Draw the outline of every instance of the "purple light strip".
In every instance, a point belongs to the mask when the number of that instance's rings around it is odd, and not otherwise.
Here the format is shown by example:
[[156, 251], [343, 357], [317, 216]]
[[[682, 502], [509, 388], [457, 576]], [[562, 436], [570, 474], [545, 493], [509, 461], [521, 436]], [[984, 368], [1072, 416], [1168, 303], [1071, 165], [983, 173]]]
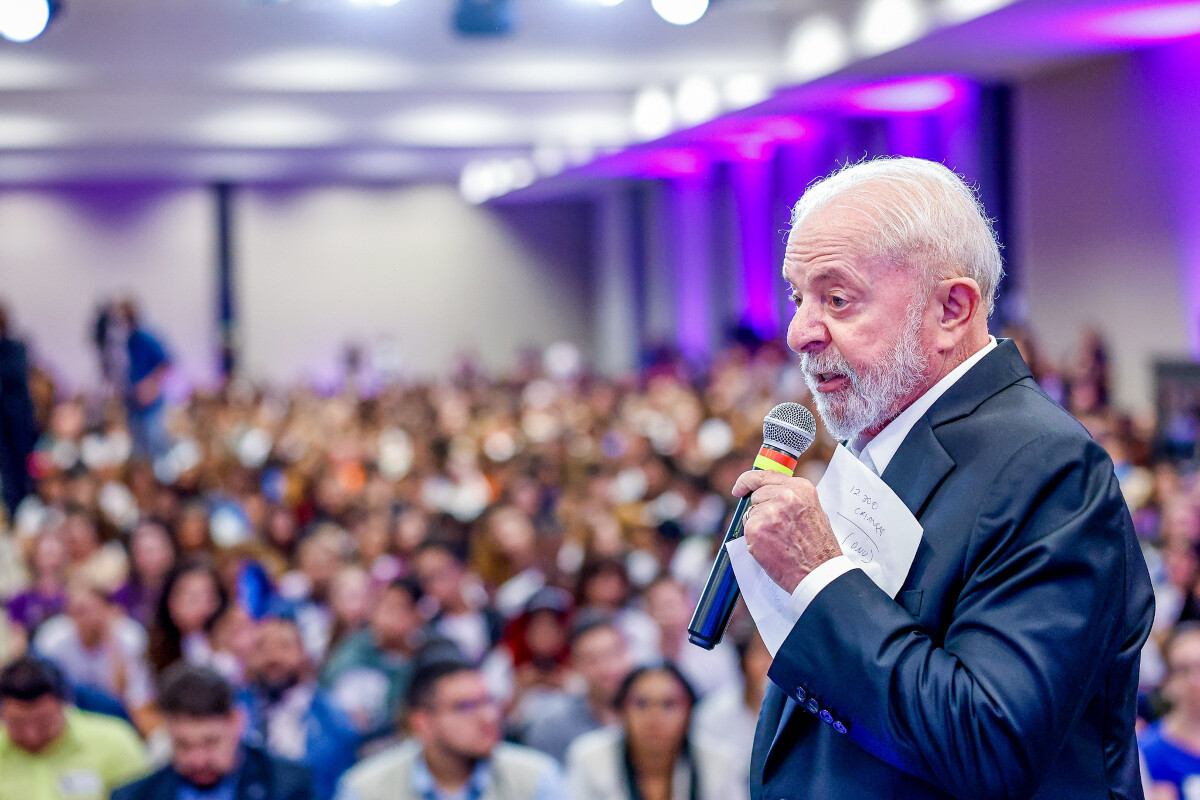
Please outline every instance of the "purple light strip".
[[761, 159], [742, 161], [731, 165], [730, 174], [738, 221], [739, 249], [741, 260], [738, 312], [740, 324], [750, 328], [762, 339], [777, 338], [780, 326], [780, 311], [777, 299], [782, 290], [771, 238], [774, 234], [774, 222], [770, 207], [774, 196], [772, 189], [772, 163]]

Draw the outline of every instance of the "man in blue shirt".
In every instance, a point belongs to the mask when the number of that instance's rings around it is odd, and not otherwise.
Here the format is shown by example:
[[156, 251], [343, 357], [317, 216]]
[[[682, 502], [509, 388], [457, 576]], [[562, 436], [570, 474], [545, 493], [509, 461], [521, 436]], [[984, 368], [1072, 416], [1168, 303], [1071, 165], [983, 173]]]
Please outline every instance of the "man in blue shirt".
[[501, 712], [498, 704], [489, 692], [482, 675], [446, 642], [437, 642], [416, 658], [417, 665], [406, 697], [413, 739], [369, 758], [349, 771], [341, 782], [337, 800], [500, 800], [561, 800], [566, 794], [557, 764], [550, 757], [528, 748], [501, 742]]
[[1200, 623], [1190, 621], [1177, 624], [1162, 649], [1168, 672], [1163, 688], [1173, 707], [1163, 718], [1145, 728], [1138, 738], [1146, 768], [1153, 785], [1151, 797], [1164, 796], [1190, 800], [1200, 797]]
[[232, 686], [210, 668], [190, 665], [181, 661], [168, 668], [163, 674], [159, 696], [159, 705], [171, 743], [171, 763], [150, 776], [113, 791], [111, 800], [313, 800], [311, 777], [305, 767], [268, 755], [264, 750], [242, 744], [243, 716], [234, 706]]
[[129, 299], [118, 301], [114, 308], [114, 324], [126, 333], [125, 352], [128, 372], [123, 382], [130, 434], [133, 441], [134, 455], [159, 459], [170, 448], [170, 442], [165, 425], [165, 404], [162, 384], [170, 364], [170, 357], [162, 343], [142, 326], [136, 303]]
[[328, 800], [341, 774], [353, 764], [361, 738], [350, 720], [333, 703], [327, 692], [318, 686], [296, 620], [285, 616], [270, 616], [260, 620], [256, 630], [254, 647], [247, 656], [247, 686], [237, 697], [247, 716], [246, 742], [264, 747], [271, 754], [301, 762], [312, 772], [316, 800]]

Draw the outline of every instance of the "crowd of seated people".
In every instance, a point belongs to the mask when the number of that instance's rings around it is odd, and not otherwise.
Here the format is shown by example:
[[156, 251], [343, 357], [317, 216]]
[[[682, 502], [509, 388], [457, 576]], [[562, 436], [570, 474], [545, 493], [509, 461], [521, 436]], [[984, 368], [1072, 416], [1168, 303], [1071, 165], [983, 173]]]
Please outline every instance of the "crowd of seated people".
[[[138, 750], [129, 774], [100, 773], [78, 797], [104, 797], [124, 781], [151, 775], [114, 796], [128, 800], [170, 790], [186, 798], [240, 797], [248, 768], [279, 779], [267, 796], [330, 798], [491, 796], [541, 798], [735, 798], [747, 796], [750, 745], [771, 659], [742, 608], [723, 643], [710, 652], [687, 643], [686, 626], [733, 503], [729, 490], [760, 444], [762, 418], [778, 402], [808, 398], [794, 358], [777, 344], [731, 345], [701, 371], [675, 357], [655, 357], [633, 377], [606, 379], [531, 358], [502, 378], [464, 367], [437, 381], [346, 382], [341, 391], [269, 390], [238, 380], [165, 406], [158, 457], [142, 457], [131, 436], [123, 403], [110, 396], [33, 395], [42, 434], [29, 461], [34, 491], [5, 516], [0, 534], [0, 660], [16, 672], [0, 674], [0, 707], [45, 703], [58, 709], [48, 742], [72, 727], [123, 726], [107, 746]], [[1039, 355], [1030, 335], [1012, 331], [1042, 386], [1081, 420], [1113, 457], [1155, 581], [1158, 611], [1143, 665], [1147, 785], [1162, 797], [1187, 797], [1200, 777], [1200, 643], [1188, 620], [1200, 620], [1200, 488], [1187, 465], [1155, 456], [1152, 420], [1126, 417], [1112, 407], [1105, 346], [1093, 336], [1060, 366]], [[208, 723], [224, 749], [190, 764], [178, 751]], [[822, 433], [797, 471], [816, 482], [836, 443]], [[0, 734], [0, 767], [54, 748], [28, 747], [12, 730]], [[12, 790], [0, 780], [0, 800], [55, 797], [50, 788]]]

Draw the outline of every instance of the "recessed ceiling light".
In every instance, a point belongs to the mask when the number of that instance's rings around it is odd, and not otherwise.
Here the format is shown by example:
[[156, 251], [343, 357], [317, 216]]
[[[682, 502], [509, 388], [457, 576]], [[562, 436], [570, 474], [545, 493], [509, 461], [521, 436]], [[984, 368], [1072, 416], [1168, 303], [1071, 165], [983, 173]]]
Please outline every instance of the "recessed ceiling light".
[[722, 96], [725, 103], [729, 108], [738, 109], [745, 108], [756, 104], [768, 98], [771, 92], [771, 86], [766, 77], [760, 74], [752, 73], [745, 73], [728, 77], [722, 84]]
[[792, 31], [788, 41], [786, 59], [789, 72], [802, 79], [809, 80], [829, 74], [841, 68], [848, 62], [850, 55], [846, 34], [841, 22], [829, 14], [815, 14], [801, 21]]
[[0, 119], [0, 149], [33, 149], [59, 145], [70, 140], [70, 127], [42, 117], [19, 115], [2, 115]]
[[685, 124], [697, 124], [715, 117], [720, 111], [720, 96], [717, 86], [711, 78], [701, 75], [686, 77], [680, 84], [675, 95], [675, 108], [678, 119]]
[[226, 78], [239, 86], [276, 91], [316, 92], [331, 91], [368, 91], [391, 90], [404, 87], [412, 82], [415, 72], [411, 65], [388, 56], [344, 50], [319, 48], [281, 51], [250, 59], [237, 64], [225, 71]]
[[927, 23], [925, 9], [921, 0], [867, 0], [861, 11], [855, 34], [856, 45], [866, 55], [875, 55], [895, 49], [913, 41], [924, 33]]
[[336, 141], [343, 134], [343, 126], [325, 116], [300, 109], [271, 107], [241, 109], [215, 115], [196, 125], [196, 135], [205, 142], [227, 146], [252, 147], [306, 147], [323, 145]]
[[940, 16], [947, 22], [954, 23], [961, 23], [984, 15], [1010, 4], [1014, 0], [942, 0], [939, 9]]
[[709, 0], [651, 0], [652, 7], [661, 18], [670, 23], [677, 25], [689, 25], [703, 17], [708, 8]]
[[58, 3], [53, 0], [3, 0], [0, 4], [0, 36], [13, 42], [20, 43], [29, 42], [41, 35], [45, 30], [58, 7]]
[[640, 90], [635, 99], [632, 118], [632, 123], [635, 134], [643, 139], [652, 139], [661, 137], [672, 130], [674, 119], [671, 97], [664, 89], [657, 87], [648, 87]]
[[549, 114], [540, 118], [537, 125], [538, 141], [555, 141], [565, 143], [585, 143], [591, 145], [622, 145], [628, 142], [630, 135], [630, 124], [628, 114], [620, 111], [588, 110], [580, 109]]
[[441, 147], [457, 147], [511, 145], [527, 144], [531, 137], [528, 130], [512, 115], [499, 109], [482, 107], [475, 105], [448, 105], [424, 107], [401, 112], [382, 122], [381, 133], [389, 140], [405, 144]]

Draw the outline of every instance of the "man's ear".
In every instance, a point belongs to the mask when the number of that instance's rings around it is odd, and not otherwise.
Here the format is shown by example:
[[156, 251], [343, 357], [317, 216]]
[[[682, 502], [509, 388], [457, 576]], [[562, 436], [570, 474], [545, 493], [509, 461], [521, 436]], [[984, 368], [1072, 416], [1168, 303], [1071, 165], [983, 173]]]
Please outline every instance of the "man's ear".
[[407, 716], [407, 723], [410, 733], [419, 739], [425, 739], [429, 729], [429, 724], [430, 720], [428, 712], [419, 707], [414, 707], [409, 710]]
[[937, 306], [938, 315], [937, 322], [939, 349], [946, 350], [953, 349], [964, 337], [982, 309], [982, 298], [978, 284], [973, 279], [961, 276], [943, 280], [936, 285], [933, 292], [933, 298]]

